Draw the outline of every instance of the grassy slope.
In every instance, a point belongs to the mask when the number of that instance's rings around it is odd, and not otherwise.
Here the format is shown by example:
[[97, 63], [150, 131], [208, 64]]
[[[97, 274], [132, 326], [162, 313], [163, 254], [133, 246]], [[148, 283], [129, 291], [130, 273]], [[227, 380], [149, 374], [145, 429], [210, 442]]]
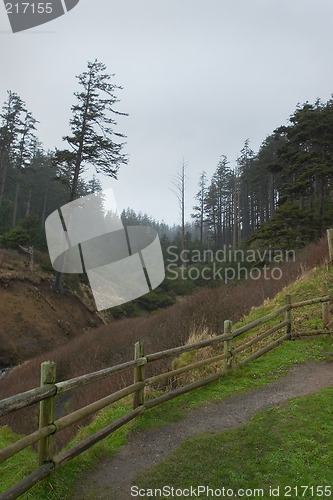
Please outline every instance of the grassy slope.
[[[138, 476], [134, 482], [140, 488], [153, 489], [168, 485], [182, 489], [201, 484], [207, 485], [214, 490], [224, 486], [234, 491], [249, 489], [247, 498], [270, 498], [270, 487], [279, 488], [279, 497], [305, 498], [332, 497], [333, 493], [332, 474], [333, 450], [331, 409], [333, 402], [333, 389], [325, 389], [312, 396], [296, 398], [281, 407], [266, 410], [259, 413], [247, 423], [236, 429], [218, 434], [201, 434], [185, 442], [156, 467]], [[301, 363], [310, 358], [320, 358], [321, 349], [332, 349], [332, 338], [319, 336], [295, 342], [286, 342], [279, 348], [235, 374], [223, 383], [225, 390], [235, 377], [253, 387], [253, 377], [260, 383], [268, 379], [270, 370], [272, 378], [294, 363]], [[318, 295], [322, 281], [332, 281], [332, 273], [322, 268], [313, 270], [290, 286], [274, 299], [265, 303], [263, 307], [254, 309], [246, 319], [247, 323], [283, 304], [285, 294], [290, 292], [298, 300], [304, 300]], [[321, 328], [317, 305], [294, 311], [294, 319], [298, 331]], [[203, 493], [201, 498], [206, 498], [207, 493]], [[162, 498], [157, 494], [154, 498]], [[294, 487], [291, 492], [289, 486]]]
[[[107, 454], [114, 453], [126, 440], [131, 428], [146, 427], [165, 423], [181, 418], [190, 408], [198, 406], [207, 401], [220, 400], [232, 394], [238, 393], [267, 383], [279, 377], [291, 366], [296, 363], [302, 363], [312, 359], [322, 359], [322, 350], [332, 350], [332, 340], [328, 335], [314, 338], [305, 338], [299, 341], [289, 341], [260, 359], [238, 370], [227, 378], [174, 400], [148, 412], [135, 422], [119, 430], [110, 438], [103, 441], [74, 460], [28, 493], [22, 496], [23, 499], [45, 499], [52, 500], [68, 498], [71, 488], [84, 470], [97, 464], [97, 459]], [[290, 293], [294, 296], [294, 300], [301, 300], [311, 297], [320, 295], [320, 285], [323, 280], [332, 282], [333, 272], [320, 268], [308, 273], [282, 292], [273, 300], [265, 303], [263, 307], [254, 309], [244, 320], [246, 323], [268, 312], [277, 306], [283, 303], [286, 293]], [[34, 468], [36, 464], [36, 454], [31, 448], [7, 461], [0, 468], [0, 491], [4, 491]], [[115, 405], [102, 411], [92, 424], [80, 431], [80, 438], [91, 434], [112, 420], [127, 412], [130, 407], [130, 401], [125, 401], [119, 405]], [[321, 328], [320, 306], [304, 308], [294, 319], [300, 322], [302, 317], [302, 328]], [[1, 446], [5, 446], [11, 441], [18, 438], [5, 428], [0, 431], [0, 438]]]

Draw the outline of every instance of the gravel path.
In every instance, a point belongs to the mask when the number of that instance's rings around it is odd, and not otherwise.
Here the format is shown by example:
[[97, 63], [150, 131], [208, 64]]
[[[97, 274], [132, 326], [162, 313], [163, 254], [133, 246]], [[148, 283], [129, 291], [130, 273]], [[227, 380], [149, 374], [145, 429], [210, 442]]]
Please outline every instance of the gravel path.
[[286, 376], [263, 387], [255, 389], [243, 394], [227, 398], [220, 403], [210, 403], [203, 407], [190, 411], [182, 421], [172, 423], [156, 429], [139, 431], [132, 433], [128, 444], [122, 448], [116, 456], [104, 459], [95, 471], [85, 473], [72, 498], [86, 500], [96, 499], [111, 500], [127, 500], [131, 499], [130, 488], [133, 480], [138, 473], [157, 464], [172, 450], [179, 446], [181, 442], [196, 434], [204, 432], [219, 432], [236, 426], [249, 420], [254, 414], [260, 410], [280, 404], [292, 397], [311, 394], [325, 387], [333, 387], [333, 362], [313, 362], [293, 367]]

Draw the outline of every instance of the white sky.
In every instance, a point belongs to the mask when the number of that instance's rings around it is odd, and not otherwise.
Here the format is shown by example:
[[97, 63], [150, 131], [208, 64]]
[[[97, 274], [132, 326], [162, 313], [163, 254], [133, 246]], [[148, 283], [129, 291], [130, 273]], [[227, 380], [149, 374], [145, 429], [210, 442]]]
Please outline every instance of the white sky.
[[110, 73], [115, 73], [114, 83], [125, 87], [118, 94], [120, 111], [129, 112], [129, 117], [119, 119], [117, 130], [128, 135], [125, 151], [130, 157], [129, 165], [120, 168], [118, 181], [106, 180], [102, 185], [114, 188], [119, 209], [130, 207], [171, 224], [180, 220], [176, 196], [172, 192], [172, 180], [183, 158], [187, 163], [187, 219], [191, 213], [200, 173], [204, 169], [211, 177], [221, 155], [225, 154], [233, 166], [246, 138], [250, 138], [250, 145], [256, 152], [262, 141], [278, 126], [285, 124], [299, 102], [312, 101], [319, 97], [327, 101], [333, 92], [333, 4], [331, 0], [80, 0], [79, 4], [66, 15], [40, 27], [16, 34], [11, 33], [4, 6], [0, 5], [0, 104], [6, 99], [6, 90], [16, 91], [26, 103], [28, 108], [39, 121], [38, 135], [45, 148], [64, 147], [61, 138], [69, 132], [70, 107], [76, 101], [72, 93], [77, 89], [75, 76], [85, 70], [87, 61], [97, 59], [106, 64]]

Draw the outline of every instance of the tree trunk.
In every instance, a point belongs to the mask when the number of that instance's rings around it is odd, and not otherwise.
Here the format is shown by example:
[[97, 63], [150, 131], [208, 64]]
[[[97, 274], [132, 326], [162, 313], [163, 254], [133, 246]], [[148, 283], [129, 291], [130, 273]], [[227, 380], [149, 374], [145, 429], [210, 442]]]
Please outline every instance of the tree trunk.
[[17, 214], [18, 196], [19, 197], [20, 184], [18, 183], [16, 183], [15, 196], [13, 213], [12, 226], [13, 228], [16, 224]]
[[55, 291], [59, 293], [63, 293], [64, 289], [63, 288], [62, 273], [57, 271], [56, 273], [54, 282], [52, 288]]
[[6, 177], [7, 173], [8, 163], [5, 161], [4, 160], [2, 167], [1, 179], [0, 192], [0, 210], [2, 205], [5, 187]]
[[26, 217], [28, 217], [30, 215], [31, 203], [32, 190], [30, 187], [29, 191], [27, 205], [26, 213]]

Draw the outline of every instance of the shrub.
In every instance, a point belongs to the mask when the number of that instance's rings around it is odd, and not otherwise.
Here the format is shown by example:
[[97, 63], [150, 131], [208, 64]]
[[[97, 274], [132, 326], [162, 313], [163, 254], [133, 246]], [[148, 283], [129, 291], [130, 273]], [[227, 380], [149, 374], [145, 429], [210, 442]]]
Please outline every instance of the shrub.
[[172, 305], [176, 299], [169, 294], [164, 292], [163, 290], [156, 289], [137, 299], [138, 304], [146, 310], [148, 311], [152, 311]]
[[7, 247], [11, 248], [15, 248], [19, 245], [31, 245], [37, 248], [42, 249], [46, 249], [46, 243], [45, 236], [44, 232], [41, 227], [40, 221], [36, 215], [31, 215], [19, 221], [14, 228], [11, 229], [2, 235], [1, 240], [1, 244]]

